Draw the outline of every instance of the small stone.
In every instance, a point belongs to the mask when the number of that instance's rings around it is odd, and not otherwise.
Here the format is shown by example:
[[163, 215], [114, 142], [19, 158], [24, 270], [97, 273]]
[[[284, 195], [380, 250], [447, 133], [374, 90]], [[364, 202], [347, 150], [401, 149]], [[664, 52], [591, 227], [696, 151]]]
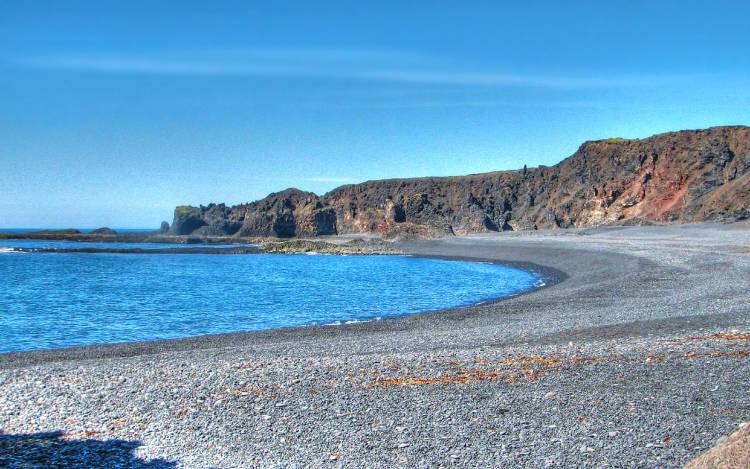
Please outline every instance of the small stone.
[[409, 447], [411, 445], [408, 443], [402, 443], [398, 445], [398, 448], [402, 449], [403, 448]]
[[550, 400], [555, 398], [556, 396], [556, 392], [552, 391], [550, 391], [545, 394], [543, 398], [545, 400]]

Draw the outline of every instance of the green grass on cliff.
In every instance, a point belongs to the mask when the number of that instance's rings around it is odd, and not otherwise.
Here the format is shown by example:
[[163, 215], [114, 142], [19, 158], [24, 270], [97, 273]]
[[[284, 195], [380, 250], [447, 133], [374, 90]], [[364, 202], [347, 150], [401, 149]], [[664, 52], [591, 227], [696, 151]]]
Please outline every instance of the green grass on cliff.
[[193, 207], [186, 205], [180, 205], [182, 206], [177, 206], [175, 209], [175, 215], [182, 217], [187, 215], [192, 211]]

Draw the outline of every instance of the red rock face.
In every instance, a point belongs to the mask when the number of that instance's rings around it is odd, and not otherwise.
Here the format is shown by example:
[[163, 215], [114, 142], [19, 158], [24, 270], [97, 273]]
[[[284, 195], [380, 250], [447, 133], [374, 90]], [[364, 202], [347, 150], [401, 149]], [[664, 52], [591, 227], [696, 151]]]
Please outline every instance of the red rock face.
[[321, 197], [296, 190], [288, 190], [251, 204], [226, 208], [223, 220], [216, 220], [217, 210], [204, 208], [205, 222], [199, 229], [213, 233], [222, 226], [241, 227], [238, 232], [245, 235], [310, 236], [335, 233], [379, 233], [385, 236], [429, 236], [505, 230], [578, 227], [651, 221], [684, 222], [707, 220], [732, 221], [750, 217], [750, 127], [737, 126], [667, 133], [640, 140], [611, 139], [584, 143], [576, 153], [554, 166], [456, 177], [383, 180], [340, 187]]
[[[731, 127], [692, 132], [679, 132], [661, 135], [644, 140], [617, 143], [615, 148], [607, 148], [607, 143], [595, 142], [583, 146], [582, 150], [601, 160], [607, 158], [610, 163], [609, 179], [604, 190], [608, 189], [606, 207], [600, 215], [606, 220], [695, 221], [699, 220], [722, 219], [730, 220], [745, 217], [748, 208], [747, 187], [747, 174], [750, 167], [748, 152], [750, 129], [742, 127]], [[627, 162], [634, 162], [634, 167], [628, 167]], [[615, 171], [622, 167], [623, 171]]]

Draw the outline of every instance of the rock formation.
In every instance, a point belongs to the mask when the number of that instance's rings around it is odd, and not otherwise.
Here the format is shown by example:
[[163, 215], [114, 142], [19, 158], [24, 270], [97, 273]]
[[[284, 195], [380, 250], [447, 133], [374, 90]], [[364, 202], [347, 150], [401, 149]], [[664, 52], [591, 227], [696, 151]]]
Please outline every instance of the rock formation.
[[746, 422], [740, 425], [740, 429], [728, 437], [721, 439], [715, 446], [686, 465], [684, 469], [723, 469], [750, 468], [750, 422]]
[[750, 127], [734, 126], [660, 134], [646, 139], [611, 139], [585, 142], [574, 154], [553, 166], [452, 177], [381, 180], [342, 186], [322, 196], [294, 189], [272, 194], [256, 202], [229, 207], [219, 204], [197, 207], [177, 206], [169, 233], [179, 235], [258, 236], [286, 237], [354, 233], [377, 233], [386, 237], [456, 235], [489, 231], [600, 226], [610, 224], [653, 222], [734, 221], [750, 217]]
[[100, 227], [102, 228], [98, 228], [91, 231], [91, 234], [98, 235], [117, 235], [116, 231], [108, 227]]

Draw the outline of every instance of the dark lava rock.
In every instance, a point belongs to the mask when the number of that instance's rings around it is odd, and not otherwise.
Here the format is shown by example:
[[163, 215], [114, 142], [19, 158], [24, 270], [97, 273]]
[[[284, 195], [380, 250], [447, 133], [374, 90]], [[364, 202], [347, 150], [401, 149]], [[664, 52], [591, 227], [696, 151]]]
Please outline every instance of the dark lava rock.
[[187, 235], [208, 224], [204, 219], [202, 211], [200, 208], [189, 206], [179, 206], [175, 208], [173, 222], [170, 228], [170, 234], [179, 235]]
[[110, 228], [106, 227], [102, 227], [94, 230], [92, 230], [91, 234], [100, 235], [116, 235], [117, 233], [116, 231]]
[[170, 234], [268, 236], [285, 237], [374, 232], [390, 238], [435, 236], [505, 230], [525, 230], [658, 222], [684, 222], [709, 220], [729, 222], [747, 218], [750, 211], [750, 127], [732, 126], [667, 133], [640, 140], [613, 139], [585, 142], [574, 154], [553, 166], [452, 177], [381, 180], [342, 186], [322, 196], [294, 189], [272, 194], [262, 200], [232, 207], [212, 204], [206, 207], [177, 207]]

